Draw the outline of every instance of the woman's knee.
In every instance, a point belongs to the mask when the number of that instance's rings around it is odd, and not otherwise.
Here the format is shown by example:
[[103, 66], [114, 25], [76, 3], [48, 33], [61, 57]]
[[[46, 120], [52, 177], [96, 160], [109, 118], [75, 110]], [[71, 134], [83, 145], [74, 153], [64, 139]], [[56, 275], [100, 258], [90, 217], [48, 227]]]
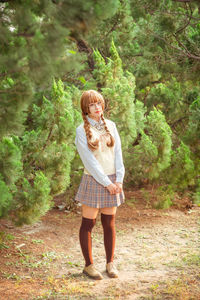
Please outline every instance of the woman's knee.
[[100, 210], [102, 214], [109, 215], [115, 215], [117, 210], [117, 207], [104, 207], [106, 208], [101, 208]]
[[96, 219], [99, 209], [97, 208], [90, 207], [83, 204], [82, 207], [82, 216], [85, 218], [92, 219]]
[[116, 209], [118, 208], [114, 207], [109, 207], [111, 208], [102, 208], [101, 211], [101, 222], [103, 226], [104, 230], [108, 230], [109, 228], [109, 230], [113, 227], [115, 226], [115, 221]]

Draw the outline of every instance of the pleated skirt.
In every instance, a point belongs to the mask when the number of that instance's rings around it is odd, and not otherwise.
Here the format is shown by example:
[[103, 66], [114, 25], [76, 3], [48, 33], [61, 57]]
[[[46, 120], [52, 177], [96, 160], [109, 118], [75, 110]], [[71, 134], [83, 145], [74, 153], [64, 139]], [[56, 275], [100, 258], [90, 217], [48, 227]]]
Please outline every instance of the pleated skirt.
[[[87, 174], [83, 174], [80, 185], [78, 189], [78, 191], [75, 197], [75, 201], [77, 201], [88, 206], [96, 208], [115, 207], [117, 207], [124, 203], [125, 198], [124, 196], [124, 192], [118, 193], [114, 195], [111, 195], [107, 189], [107, 188], [98, 183], [92, 176]], [[116, 179], [116, 175], [114, 174], [112, 175], [108, 175], [109, 179], [114, 183]]]

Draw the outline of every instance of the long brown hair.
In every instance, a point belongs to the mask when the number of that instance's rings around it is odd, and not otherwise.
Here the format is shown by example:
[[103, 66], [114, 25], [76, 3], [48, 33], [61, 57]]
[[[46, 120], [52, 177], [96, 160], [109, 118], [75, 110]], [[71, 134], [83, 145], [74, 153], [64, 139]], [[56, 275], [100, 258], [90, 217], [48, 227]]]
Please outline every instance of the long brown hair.
[[[105, 104], [103, 97], [100, 93], [94, 90], [87, 90], [89, 91], [84, 91], [81, 97], [81, 102], [80, 100], [81, 105], [82, 115], [84, 123], [84, 127], [86, 134], [88, 146], [92, 151], [97, 150], [99, 146], [99, 140], [97, 139], [93, 142], [91, 141], [92, 137], [92, 133], [90, 128], [90, 124], [87, 118], [87, 115], [90, 113], [89, 108], [89, 104], [94, 103], [96, 103], [100, 101], [102, 106], [102, 110], [104, 110]], [[112, 147], [113, 146], [115, 141], [109, 130], [107, 126], [102, 112], [101, 117], [102, 121], [103, 121], [106, 132], [110, 135], [110, 142], [107, 142], [107, 146], [110, 147]]]

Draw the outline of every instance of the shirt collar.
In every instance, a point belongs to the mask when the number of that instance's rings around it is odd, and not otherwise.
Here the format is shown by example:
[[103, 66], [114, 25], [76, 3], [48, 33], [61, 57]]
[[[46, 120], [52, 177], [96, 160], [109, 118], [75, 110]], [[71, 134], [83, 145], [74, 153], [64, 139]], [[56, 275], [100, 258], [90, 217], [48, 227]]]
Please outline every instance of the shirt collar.
[[98, 124], [100, 125], [104, 123], [103, 122], [101, 118], [99, 122], [98, 122], [91, 118], [87, 116], [87, 118], [91, 125], [94, 126]]

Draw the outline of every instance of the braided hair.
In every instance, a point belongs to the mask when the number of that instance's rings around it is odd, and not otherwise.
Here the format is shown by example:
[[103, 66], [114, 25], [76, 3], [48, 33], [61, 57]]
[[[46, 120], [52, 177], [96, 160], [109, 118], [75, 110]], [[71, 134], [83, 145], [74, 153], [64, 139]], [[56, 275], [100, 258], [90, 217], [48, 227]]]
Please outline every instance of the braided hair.
[[[102, 95], [96, 91], [94, 90], [90, 90], [83, 92], [83, 93], [81, 97], [81, 105], [82, 115], [84, 123], [84, 127], [87, 139], [87, 142], [89, 149], [93, 151], [98, 149], [99, 145], [99, 141], [97, 138], [96, 140], [92, 142], [92, 133], [90, 128], [90, 124], [87, 118], [87, 115], [90, 113], [89, 108], [89, 104], [94, 103], [96, 103], [100, 101], [102, 106], [102, 110], [104, 110], [104, 100]], [[104, 124], [104, 127], [107, 133], [110, 137], [110, 141], [106, 143], [108, 147], [112, 147], [114, 144], [114, 139], [109, 130], [107, 126], [102, 112], [101, 117], [101, 118]]]

